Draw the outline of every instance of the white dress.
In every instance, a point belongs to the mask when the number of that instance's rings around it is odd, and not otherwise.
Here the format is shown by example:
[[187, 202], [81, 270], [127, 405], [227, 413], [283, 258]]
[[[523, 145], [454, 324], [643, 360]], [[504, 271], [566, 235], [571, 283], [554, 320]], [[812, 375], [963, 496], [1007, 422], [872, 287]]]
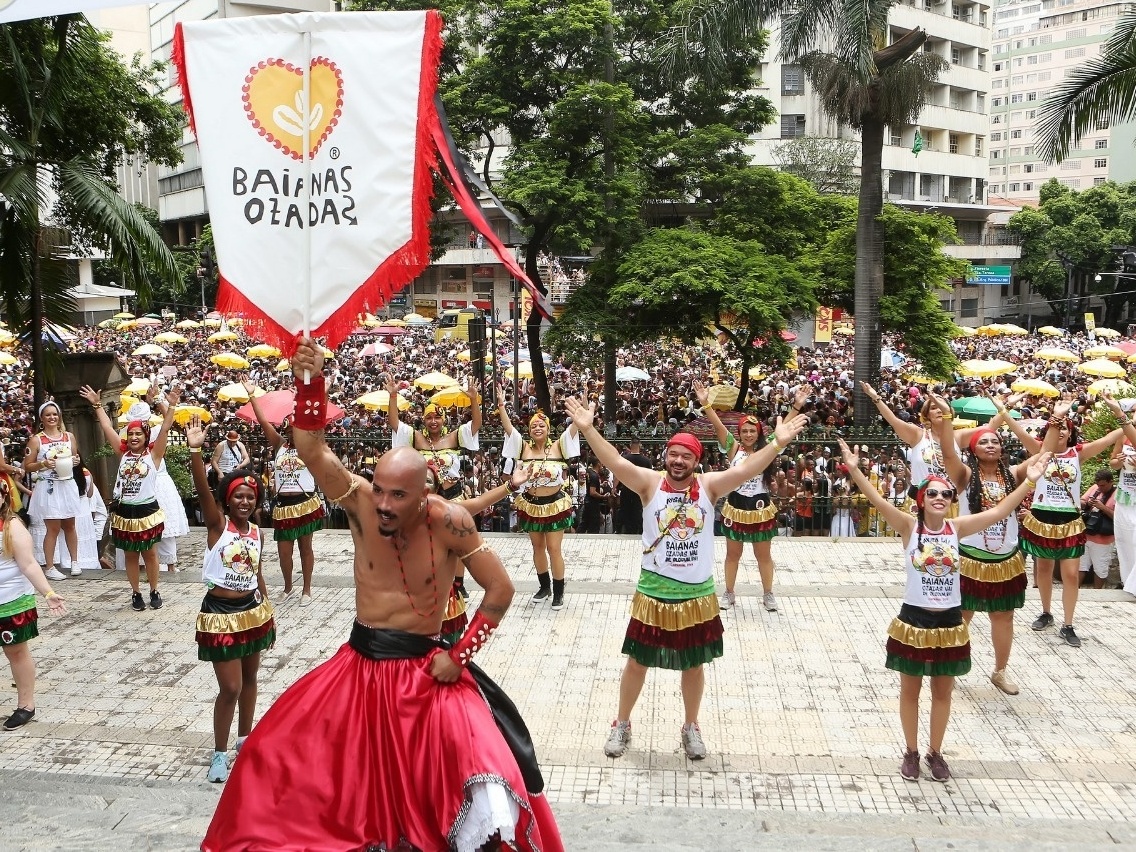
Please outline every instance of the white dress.
[[158, 475], [156, 485], [156, 496], [160, 507], [165, 515], [165, 524], [162, 537], [157, 546], [157, 553], [159, 564], [172, 565], [177, 563], [177, 538], [187, 535], [189, 531], [188, 520], [182, 500], [176, 486], [168, 472], [164, 457], [158, 468]]
[[[100, 569], [98, 546], [104, 534], [108, 513], [101, 494], [88, 474], [87, 492], [79, 498], [80, 509], [76, 516], [75, 526], [78, 544], [77, 566], [83, 571]], [[44, 550], [46, 526], [42, 519], [32, 516], [29, 530], [33, 541], [33, 554], [39, 564], [46, 565]], [[56, 542], [54, 563], [62, 569], [69, 569], [72, 565], [64, 534], [61, 530]], [[75, 487], [74, 482], [66, 482], [67, 487]]]

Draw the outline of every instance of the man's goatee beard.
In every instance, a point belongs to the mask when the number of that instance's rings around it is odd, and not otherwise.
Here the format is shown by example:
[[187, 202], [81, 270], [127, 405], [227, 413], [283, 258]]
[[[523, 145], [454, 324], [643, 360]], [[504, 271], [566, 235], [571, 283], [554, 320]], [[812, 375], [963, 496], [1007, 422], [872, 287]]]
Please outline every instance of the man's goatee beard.
[[389, 538], [394, 536], [397, 532], [394, 530], [387, 531], [379, 527], [378, 531], [381, 536]]

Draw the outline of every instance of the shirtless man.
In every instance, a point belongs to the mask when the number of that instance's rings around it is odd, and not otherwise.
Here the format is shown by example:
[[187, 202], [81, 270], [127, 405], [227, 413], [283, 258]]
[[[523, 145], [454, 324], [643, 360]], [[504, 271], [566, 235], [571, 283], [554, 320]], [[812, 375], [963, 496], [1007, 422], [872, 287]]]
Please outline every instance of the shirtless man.
[[[349, 472], [328, 448], [322, 431], [327, 407], [322, 348], [303, 337], [292, 359], [298, 383], [292, 441], [320, 488], [347, 512], [355, 548], [356, 619], [349, 642], [333, 658], [286, 690], [247, 739], [215, 814], [202, 849], [263, 848], [286, 849], [393, 848], [408, 842], [413, 848], [475, 850], [497, 837], [520, 850], [562, 850], [556, 823], [541, 792], [543, 785], [532, 747], [515, 706], [471, 661], [510, 606], [514, 588], [497, 556], [484, 545], [467, 510], [428, 492], [426, 460], [410, 447], [396, 448], [378, 460], [371, 483]], [[455, 562], [461, 559], [484, 591], [483, 602], [460, 640], [448, 650], [438, 639]], [[513, 804], [503, 816], [498, 804], [502, 795]]]

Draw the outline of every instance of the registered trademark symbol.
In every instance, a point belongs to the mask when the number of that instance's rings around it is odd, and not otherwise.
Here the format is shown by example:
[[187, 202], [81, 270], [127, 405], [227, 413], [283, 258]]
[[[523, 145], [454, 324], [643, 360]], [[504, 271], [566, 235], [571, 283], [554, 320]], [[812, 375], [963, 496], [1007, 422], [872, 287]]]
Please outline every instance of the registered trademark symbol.
[[330, 157], [333, 159], [338, 159], [340, 155], [340, 150], [336, 147], [332, 147], [330, 150]]

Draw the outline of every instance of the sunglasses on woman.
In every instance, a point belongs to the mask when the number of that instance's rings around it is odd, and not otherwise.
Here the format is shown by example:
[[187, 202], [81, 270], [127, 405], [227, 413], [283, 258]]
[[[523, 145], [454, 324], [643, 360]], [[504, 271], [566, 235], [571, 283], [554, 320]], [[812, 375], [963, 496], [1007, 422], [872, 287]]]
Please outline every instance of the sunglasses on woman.
[[936, 498], [941, 496], [949, 500], [953, 499], [955, 495], [954, 490], [948, 489], [944, 490], [929, 488], [925, 490], [924, 495], [929, 498]]

